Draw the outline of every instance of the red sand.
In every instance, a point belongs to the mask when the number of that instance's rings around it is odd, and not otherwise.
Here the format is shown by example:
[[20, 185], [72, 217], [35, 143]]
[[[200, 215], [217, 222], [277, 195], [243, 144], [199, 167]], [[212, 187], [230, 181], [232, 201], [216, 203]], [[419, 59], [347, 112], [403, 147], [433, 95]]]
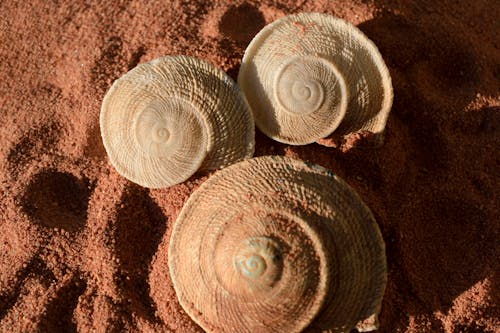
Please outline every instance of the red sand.
[[378, 46], [391, 71], [395, 93], [394, 107], [388, 122], [385, 145], [378, 149], [354, 148], [356, 137], [338, 150], [316, 144], [300, 147], [283, 146], [257, 133], [257, 155], [283, 154], [318, 163], [335, 171], [359, 192], [376, 216], [387, 245], [389, 280], [382, 310], [380, 332], [499, 332], [499, 200], [495, 194], [500, 187], [500, 42], [498, 38], [500, 10], [497, 0], [459, 1], [278, 1], [246, 2], [220, 1], [216, 6], [200, 0], [148, 3], [110, 1], [96, 6], [39, 1], [0, 2], [0, 185], [0, 332], [53, 331], [165, 331], [194, 332], [200, 330], [182, 310], [177, 301], [167, 271], [167, 248], [173, 222], [190, 193], [207, 178], [200, 176], [170, 189], [145, 190], [120, 177], [108, 162], [100, 137], [98, 119], [102, 97], [115, 79], [136, 65], [170, 53], [202, 57], [236, 76], [244, 49], [253, 35], [267, 23], [286, 14], [304, 11], [319, 11], [339, 16], [359, 26]]

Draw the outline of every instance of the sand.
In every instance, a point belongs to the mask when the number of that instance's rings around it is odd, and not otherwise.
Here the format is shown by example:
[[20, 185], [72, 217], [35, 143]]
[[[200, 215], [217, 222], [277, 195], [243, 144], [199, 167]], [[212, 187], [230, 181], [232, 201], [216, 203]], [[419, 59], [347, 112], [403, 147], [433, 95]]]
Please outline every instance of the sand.
[[500, 187], [500, 42], [498, 38], [500, 10], [497, 0], [443, 1], [221, 1], [215, 2], [192, 0], [169, 2], [102, 1], [91, 4], [61, 1], [0, 1], [0, 332], [128, 331], [151, 332], [197, 332], [202, 330], [185, 314], [176, 299], [168, 273], [167, 250], [173, 223], [188, 195], [208, 177], [198, 174], [188, 181], [168, 189], [148, 190], [135, 185], [118, 175], [109, 162], [101, 142], [98, 122], [101, 100], [113, 81], [138, 64], [167, 54], [184, 54], [205, 59], [236, 77], [245, 46], [264, 25], [288, 13], [315, 11], [333, 14], [354, 23], [377, 44], [392, 74], [395, 96], [383, 147], [373, 148], [360, 136], [336, 143], [337, 148], [316, 144], [298, 147], [279, 144], [258, 133], [256, 155], [277, 154], [308, 160], [332, 169], [356, 189], [374, 213], [386, 241], [389, 276], [380, 319], [380, 332], [499, 332], [499, 203], [496, 193]]

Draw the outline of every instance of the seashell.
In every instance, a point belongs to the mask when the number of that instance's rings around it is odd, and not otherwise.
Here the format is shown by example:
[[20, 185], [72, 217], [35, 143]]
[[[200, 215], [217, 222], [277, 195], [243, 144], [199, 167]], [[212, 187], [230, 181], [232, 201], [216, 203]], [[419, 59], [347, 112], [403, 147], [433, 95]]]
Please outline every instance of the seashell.
[[103, 101], [100, 117], [100, 124], [102, 139], [111, 162], [118, 172], [132, 181], [146, 187], [155, 188], [167, 187], [185, 181], [199, 169], [207, 170], [220, 168], [252, 156], [254, 149], [254, 124], [250, 110], [237, 86], [228, 75], [221, 70], [202, 60], [184, 56], [168, 56], [139, 65], [114, 82]]
[[379, 312], [386, 282], [385, 246], [373, 215], [353, 190], [329, 170], [288, 158], [267, 156], [247, 160], [218, 171], [197, 189], [188, 200], [175, 223], [169, 246], [169, 267], [174, 287], [182, 308], [207, 332], [298, 332], [308, 327], [333, 332], [350, 330], [359, 321]]
[[377, 135], [383, 132], [392, 103], [393, 95], [391, 79], [387, 68], [376, 46], [357, 28], [348, 22], [325, 14], [313, 13], [302, 13], [284, 17], [268, 25], [257, 34], [246, 49], [238, 77], [238, 82], [252, 110], [257, 127], [266, 135], [280, 142], [296, 145], [308, 144], [326, 137], [332, 133], [344, 136], [359, 131], [369, 131]]

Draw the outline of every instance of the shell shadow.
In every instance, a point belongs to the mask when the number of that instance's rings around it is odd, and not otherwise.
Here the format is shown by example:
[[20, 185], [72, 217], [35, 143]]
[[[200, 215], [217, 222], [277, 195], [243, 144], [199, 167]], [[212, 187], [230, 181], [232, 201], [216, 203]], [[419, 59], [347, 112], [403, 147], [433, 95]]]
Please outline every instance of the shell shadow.
[[406, 241], [401, 243], [402, 254], [407, 260], [404, 266], [407, 273], [411, 278], [411, 283], [418, 297], [436, 310], [447, 310], [455, 298], [474, 284], [488, 276], [490, 272], [490, 263], [496, 259], [495, 251], [496, 238], [493, 226], [495, 222], [470, 198], [458, 195], [450, 196], [438, 192], [412, 209], [412, 215], [418, 217], [401, 225]]
[[404, 15], [397, 15], [385, 11], [371, 20], [364, 22], [358, 26], [378, 47], [392, 74], [399, 71], [400, 75], [392, 75], [396, 97], [398, 93], [398, 87], [409, 86], [418, 93], [418, 98], [413, 102], [418, 105], [424, 100], [436, 105], [444, 97], [453, 96], [445, 99], [450, 108], [461, 108], [476, 96], [482, 76], [482, 71], [476, 60], [477, 56], [467, 40], [450, 37], [454, 34], [431, 27], [423, 26], [409, 20]]
[[[218, 49], [224, 50], [223, 55], [232, 54], [239, 59], [243, 56], [244, 50], [253, 38], [266, 24], [263, 13], [255, 6], [247, 2], [244, 2], [238, 5], [234, 5], [229, 7], [220, 18], [218, 22], [218, 30], [222, 37], [218, 42]], [[230, 64], [226, 71], [236, 82], [240, 65], [240, 60]]]
[[265, 135], [260, 130], [256, 129], [255, 134], [255, 140], [256, 140], [254, 157], [270, 155], [285, 155], [285, 149], [287, 145], [273, 140]]
[[159, 207], [149, 196], [149, 190], [134, 184], [126, 189], [120, 201], [117, 216], [115, 236], [116, 242], [116, 254], [120, 261], [121, 267], [118, 279], [118, 284], [123, 290], [130, 302], [131, 311], [149, 320], [154, 320], [156, 307], [150, 297], [150, 287], [148, 283], [148, 275], [151, 262], [165, 231], [167, 219]]
[[253, 5], [247, 2], [244, 2], [237, 6], [232, 6], [224, 13], [219, 22], [219, 30], [225, 37], [230, 39], [240, 46], [245, 47], [259, 31], [263, 28], [266, 23], [265, 19], [261, 11]]
[[46, 169], [35, 175], [31, 181], [27, 186], [21, 201], [22, 208], [32, 220], [34, 222], [44, 227], [65, 229], [70, 232], [77, 232], [83, 229], [87, 218], [87, 210], [88, 202], [91, 191], [91, 185], [89, 179], [80, 179], [68, 172], [63, 172], [53, 169]]
[[147, 49], [143, 46], [139, 46], [132, 54], [130, 60], [128, 61], [127, 70], [129, 71], [135, 67], [140, 63], [142, 57], [147, 53]]

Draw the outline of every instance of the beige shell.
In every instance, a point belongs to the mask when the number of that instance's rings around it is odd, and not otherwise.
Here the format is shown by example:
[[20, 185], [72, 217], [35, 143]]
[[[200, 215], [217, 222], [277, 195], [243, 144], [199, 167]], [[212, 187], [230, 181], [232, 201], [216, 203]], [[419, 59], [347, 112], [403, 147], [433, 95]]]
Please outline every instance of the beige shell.
[[314, 142], [329, 135], [333, 132], [341, 136], [360, 131], [369, 131], [377, 135], [383, 132], [392, 103], [393, 95], [391, 79], [387, 68], [376, 46], [357, 28], [348, 22], [325, 14], [313, 13], [302, 13], [282, 18], [268, 25], [257, 34], [246, 49], [238, 77], [238, 82], [252, 110], [257, 127], [264, 133], [275, 140], [289, 144], [300, 145]]
[[312, 323], [312, 328], [334, 332], [349, 331], [359, 321], [379, 312], [386, 281], [385, 247], [377, 225], [371, 213], [354, 191], [330, 171], [289, 158], [268, 156], [255, 158], [238, 163], [217, 172], [192, 194], [175, 223], [169, 246], [169, 268], [178, 299], [185, 310], [201, 327], [210, 332], [300, 332]]
[[221, 70], [202, 60], [184, 56], [168, 56], [139, 65], [114, 82], [103, 101], [100, 117], [100, 124], [102, 139], [111, 162], [118, 172], [132, 181], [146, 187], [155, 188], [167, 187], [185, 181], [199, 169], [217, 169], [252, 156], [254, 149], [254, 124], [250, 110], [237, 86], [230, 77]]

